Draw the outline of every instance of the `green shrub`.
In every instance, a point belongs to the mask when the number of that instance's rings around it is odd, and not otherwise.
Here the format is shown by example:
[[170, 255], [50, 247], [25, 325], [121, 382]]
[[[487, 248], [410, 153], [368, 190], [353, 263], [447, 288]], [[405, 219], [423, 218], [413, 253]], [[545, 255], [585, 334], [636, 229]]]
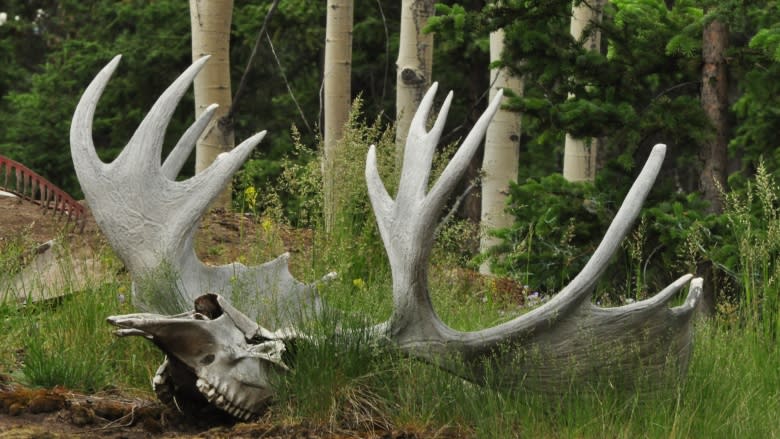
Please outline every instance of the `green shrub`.
[[511, 277], [535, 289], [546, 292], [555, 292], [583, 267], [600, 240], [610, 215], [606, 199], [595, 190], [593, 184], [568, 182], [559, 173], [538, 179], [529, 179], [524, 184], [511, 184], [508, 210], [516, 219], [510, 229], [496, 231], [497, 236], [503, 238], [504, 243], [496, 248], [492, 256], [492, 266], [495, 273]]
[[[599, 178], [596, 184], [567, 182], [559, 173], [538, 180], [532, 179], [511, 186], [508, 210], [516, 219], [509, 229], [494, 231], [504, 242], [487, 255], [495, 272], [516, 279], [533, 289], [554, 294], [574, 277], [584, 266], [600, 242], [620, 205], [628, 187], [620, 189]], [[707, 205], [698, 195], [671, 194], [662, 200], [651, 198], [647, 200], [633, 231], [625, 238], [613, 261], [611, 271], [600, 280], [595, 296], [613, 302], [628, 299], [642, 299], [660, 290], [684, 273], [697, 273], [701, 265], [731, 254], [720, 237], [724, 230], [724, 218], [705, 213]]]

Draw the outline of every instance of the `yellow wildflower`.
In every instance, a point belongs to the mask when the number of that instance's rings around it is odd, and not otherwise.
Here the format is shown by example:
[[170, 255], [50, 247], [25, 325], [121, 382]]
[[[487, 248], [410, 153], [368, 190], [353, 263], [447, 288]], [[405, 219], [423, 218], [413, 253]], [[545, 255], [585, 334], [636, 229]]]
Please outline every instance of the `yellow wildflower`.
[[244, 199], [247, 206], [250, 210], [254, 210], [256, 206], [257, 194], [256, 188], [253, 186], [248, 186], [244, 191]]
[[273, 226], [273, 222], [268, 218], [264, 218], [261, 223], [261, 226], [265, 233], [269, 233]]

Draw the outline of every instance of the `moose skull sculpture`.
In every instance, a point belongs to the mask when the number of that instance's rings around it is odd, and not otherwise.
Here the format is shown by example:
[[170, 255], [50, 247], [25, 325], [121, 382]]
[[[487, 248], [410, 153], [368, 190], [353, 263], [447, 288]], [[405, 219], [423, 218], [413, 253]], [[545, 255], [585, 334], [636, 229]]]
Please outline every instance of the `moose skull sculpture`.
[[191, 412], [199, 411], [209, 404], [238, 418], [245, 419], [260, 414], [273, 395], [270, 376], [288, 369], [281, 358], [285, 350], [284, 341], [299, 336], [293, 332], [284, 331], [271, 332], [261, 327], [218, 295], [206, 294], [196, 299], [194, 311], [168, 317], [146, 313], [109, 317], [110, 323], [121, 328], [115, 332], [120, 336], [143, 336], [152, 341], [166, 353], [166, 359], [157, 372], [153, 380], [153, 387], [160, 400], [166, 403], [186, 408]]
[[[109, 317], [109, 322], [119, 327], [118, 334], [148, 337], [168, 355], [154, 382], [161, 399], [199, 398], [244, 420], [262, 412], [273, 392], [269, 374], [286, 370], [280, 356], [286, 344], [302, 336], [294, 318], [271, 319], [269, 313], [283, 311], [300, 319], [314, 318], [321, 306], [312, 288], [292, 279], [283, 258], [253, 269], [241, 266], [208, 267], [196, 260], [191, 243], [201, 214], [264, 134], [255, 135], [213, 164], [208, 170], [184, 182], [172, 181], [195, 140], [213, 113], [206, 112], [184, 135], [164, 164], [159, 166], [163, 134], [175, 105], [205, 60], [196, 61], [158, 100], [120, 156], [108, 166], [99, 161], [91, 141], [91, 125], [96, 103], [117, 63], [115, 58], [93, 81], [77, 106], [71, 130], [72, 151], [77, 174], [100, 227], [127, 266], [135, 283], [136, 301], [146, 309], [154, 308], [141, 280], [166, 260], [180, 274], [171, 295], [193, 301], [195, 310], [169, 317], [148, 313]], [[601, 308], [591, 303], [591, 291], [635, 221], [660, 169], [666, 146], [656, 145], [597, 249], [581, 272], [550, 301], [528, 313], [494, 327], [471, 332], [456, 331], [440, 320], [433, 308], [428, 289], [428, 265], [439, 214], [478, 147], [502, 97], [498, 92], [436, 182], [429, 186], [432, 161], [453, 96], [449, 93], [430, 131], [425, 128], [437, 88], [434, 83], [421, 102], [409, 129], [398, 192], [393, 200], [378, 175], [374, 146], [369, 149], [366, 165], [368, 191], [391, 267], [394, 310], [389, 320], [368, 329], [372, 335], [410, 356], [428, 361], [476, 383], [487, 383], [489, 371], [500, 376], [500, 386], [520, 386], [555, 396], [576, 385], [605, 379], [615, 386], [630, 386], [635, 371], [641, 367], [649, 382], [661, 387], [670, 368], [684, 374], [692, 348], [692, 316], [701, 291], [701, 279], [686, 274], [650, 299], [615, 308]], [[231, 296], [227, 275], [244, 274], [258, 285], [258, 297]], [[666, 303], [689, 282], [688, 296], [682, 305], [670, 309]], [[202, 294], [217, 290], [222, 296]], [[262, 329], [256, 320], [272, 329]]]

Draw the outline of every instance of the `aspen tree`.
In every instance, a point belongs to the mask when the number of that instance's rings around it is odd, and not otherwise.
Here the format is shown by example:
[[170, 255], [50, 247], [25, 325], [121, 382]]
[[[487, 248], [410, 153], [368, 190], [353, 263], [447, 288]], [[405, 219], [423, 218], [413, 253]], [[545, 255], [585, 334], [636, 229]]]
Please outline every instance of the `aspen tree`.
[[400, 29], [399, 51], [396, 63], [397, 69], [396, 94], [396, 142], [397, 150], [396, 157], [402, 157], [404, 145], [406, 141], [410, 123], [417, 108], [423, 96], [431, 84], [433, 57], [433, 34], [422, 32], [429, 18], [433, 16], [435, 0], [402, 0], [402, 7]]
[[[519, 163], [519, 145], [521, 134], [521, 114], [499, 108], [486, 131], [485, 148], [482, 168], [481, 193], [481, 226], [480, 249], [483, 253], [499, 243], [500, 239], [490, 235], [491, 230], [510, 227], [514, 219], [506, 210], [510, 182], [517, 179]], [[523, 85], [522, 79], [511, 75], [506, 67], [491, 69], [490, 101], [499, 89], [510, 89], [516, 93], [522, 93]], [[503, 29], [490, 33], [490, 64], [500, 59], [504, 46], [505, 35]], [[486, 262], [480, 266], [480, 273], [490, 274], [490, 265]]]
[[[195, 114], [197, 118], [210, 105], [215, 103], [219, 105], [210, 124], [196, 144], [196, 159], [195, 172], [199, 173], [210, 165], [220, 153], [230, 151], [235, 146], [234, 133], [231, 124], [222, 121], [222, 117], [230, 110], [232, 100], [230, 74], [229, 45], [233, 6], [233, 0], [190, 0], [190, 12], [192, 39], [192, 61], [208, 55], [212, 56], [194, 80]], [[213, 207], [229, 208], [231, 201], [231, 191], [228, 187], [214, 203]]]
[[324, 144], [323, 171], [325, 223], [327, 231], [332, 229], [336, 207], [335, 202], [334, 183], [338, 172], [336, 160], [338, 153], [337, 149], [343, 133], [344, 126], [348, 119], [351, 103], [352, 30], [353, 26], [354, 4], [352, 0], [328, 0], [327, 7], [325, 53], [323, 80], [324, 130]]
[[[569, 181], [593, 181], [595, 178], [597, 150], [597, 139], [592, 138], [586, 139], [578, 139], [567, 132], [565, 139], [563, 169], [563, 176]], [[573, 12], [570, 24], [571, 35], [578, 41], [582, 40], [584, 31], [591, 23], [600, 22], [605, 0], [595, 0], [588, 2], [584, 2], [573, 7]], [[587, 50], [596, 51], [600, 50], [600, 32], [594, 30], [582, 43]]]

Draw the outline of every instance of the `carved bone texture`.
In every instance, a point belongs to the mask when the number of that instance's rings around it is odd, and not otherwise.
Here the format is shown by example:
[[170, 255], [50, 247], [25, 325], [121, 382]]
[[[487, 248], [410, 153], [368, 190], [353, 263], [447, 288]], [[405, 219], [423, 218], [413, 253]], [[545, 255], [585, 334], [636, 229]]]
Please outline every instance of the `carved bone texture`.
[[110, 163], [103, 163], [96, 153], [92, 137], [93, 118], [98, 100], [121, 59], [117, 56], [101, 70], [83, 94], [74, 113], [70, 134], [72, 155], [77, 176], [97, 223], [133, 278], [134, 303], [141, 309], [171, 314], [188, 309], [195, 298], [208, 291], [218, 292], [243, 309], [252, 318], [269, 327], [284, 326], [318, 312], [320, 305], [314, 288], [295, 280], [289, 272], [287, 253], [261, 266], [248, 267], [238, 262], [221, 266], [208, 266], [199, 261], [193, 249], [193, 242], [200, 218], [265, 135], [265, 131], [253, 135], [228, 153], [223, 153], [204, 171], [184, 181], [176, 181], [175, 177], [213, 116], [216, 105], [209, 107], [182, 136], [162, 165], [161, 154], [165, 132], [176, 106], [209, 57], [202, 57], [176, 79], [155, 103], [119, 156]]
[[502, 93], [497, 94], [435, 184], [427, 191], [432, 159], [453, 95], [448, 95], [430, 132], [425, 127], [437, 87], [435, 83], [423, 99], [410, 128], [397, 196], [394, 201], [383, 186], [377, 170], [374, 146], [369, 150], [366, 169], [369, 194], [391, 266], [393, 281], [394, 313], [389, 321], [377, 327], [387, 330], [387, 337], [408, 354], [434, 363], [475, 382], [486, 383], [491, 376], [503, 385], [520, 386], [550, 394], [565, 393], [572, 385], [605, 382], [618, 386], [638, 385], [640, 375], [652, 386], [662, 386], [665, 377], [685, 372], [692, 349], [692, 316], [701, 291], [701, 279], [694, 279], [684, 304], [670, 309], [667, 304], [674, 294], [691, 281], [692, 275], [684, 275], [655, 296], [630, 305], [613, 308], [601, 308], [591, 303], [592, 291], [636, 219], [660, 169], [665, 153], [665, 145], [656, 145], [597, 249], [581, 272], [561, 291], [547, 303], [529, 313], [494, 327], [472, 332], [461, 332], [448, 327], [436, 314], [429, 297], [427, 273], [436, 222], [444, 203], [474, 154], [501, 99]]

